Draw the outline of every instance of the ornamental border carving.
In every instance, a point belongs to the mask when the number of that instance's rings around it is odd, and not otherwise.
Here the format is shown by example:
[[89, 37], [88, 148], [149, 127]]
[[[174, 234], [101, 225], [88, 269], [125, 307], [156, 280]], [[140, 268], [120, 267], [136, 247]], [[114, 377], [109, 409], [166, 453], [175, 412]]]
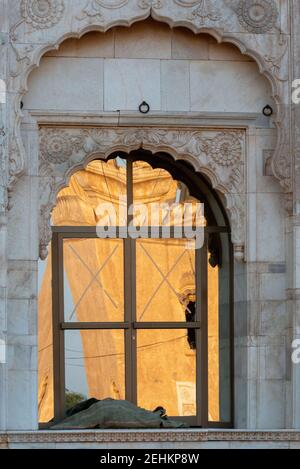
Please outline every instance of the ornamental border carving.
[[300, 431], [249, 431], [229, 430], [225, 431], [221, 430], [179, 431], [125, 431], [116, 430], [112, 431], [94, 430], [96, 431], [71, 431], [73, 432], [63, 431], [59, 432], [49, 431], [21, 432], [23, 433], [14, 432], [0, 433], [0, 444], [21, 443], [93, 443], [113, 443], [158, 442], [190, 442], [227, 441], [236, 442], [240, 441], [247, 442], [259, 441], [264, 442], [300, 442]]
[[[21, 0], [20, 5], [19, 20], [10, 27], [10, 37], [9, 56], [10, 68], [9, 87], [14, 97], [10, 105], [10, 121], [7, 125], [13, 129], [8, 139], [8, 190], [11, 191], [18, 178], [26, 172], [27, 158], [21, 138], [20, 127], [22, 116], [20, 102], [27, 89], [27, 80], [31, 71], [38, 66], [41, 58], [47, 51], [57, 49], [64, 40], [71, 37], [78, 38], [92, 30], [105, 31], [118, 25], [129, 26], [150, 16], [168, 24], [172, 27], [184, 26], [196, 33], [202, 32], [211, 34], [218, 42], [228, 42], [237, 46], [242, 53], [250, 56], [257, 62], [260, 71], [270, 82], [277, 110], [275, 121], [278, 133], [277, 145], [271, 163], [273, 173], [279, 180], [286, 192], [292, 192], [292, 160], [290, 152], [289, 137], [290, 116], [287, 111], [290, 94], [288, 83], [289, 43], [289, 33], [278, 28], [279, 16], [278, 0], [258, 0], [260, 4], [266, 7], [266, 12], [255, 22], [251, 32], [245, 28], [253, 0], [132, 0], [85, 0], [80, 10], [77, 2], [72, 4], [72, 0], [44, 0], [40, 3], [35, 0]], [[265, 25], [265, 18], [269, 18], [272, 24]], [[47, 28], [47, 36], [40, 34]]]
[[178, 128], [174, 129], [149, 127], [64, 127], [46, 126], [40, 128], [39, 169], [40, 187], [39, 191], [40, 209], [39, 233], [40, 239], [40, 258], [45, 259], [47, 255], [47, 247], [51, 239], [50, 217], [56, 202], [56, 196], [60, 189], [68, 184], [71, 175], [78, 170], [83, 168], [96, 157], [106, 158], [115, 151], [129, 152], [141, 148], [151, 151], [155, 154], [163, 151], [169, 153], [175, 160], [180, 159], [189, 162], [197, 172], [204, 174], [210, 182], [213, 188], [223, 196], [231, 224], [236, 257], [240, 261], [243, 257], [245, 238], [245, 202], [244, 179], [245, 149], [245, 131], [230, 129], [222, 130], [194, 129]]

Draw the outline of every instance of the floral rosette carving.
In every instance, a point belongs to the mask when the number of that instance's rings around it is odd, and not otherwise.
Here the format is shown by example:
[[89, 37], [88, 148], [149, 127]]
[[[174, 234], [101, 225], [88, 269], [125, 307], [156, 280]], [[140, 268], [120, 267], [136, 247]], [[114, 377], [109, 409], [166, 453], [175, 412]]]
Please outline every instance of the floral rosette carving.
[[223, 133], [216, 136], [212, 141], [210, 146], [209, 153], [214, 162], [222, 166], [228, 167], [233, 165], [237, 163], [241, 160], [242, 152], [242, 148], [240, 140], [234, 135], [226, 133]]
[[43, 133], [40, 143], [40, 152], [42, 160], [48, 163], [53, 164], [61, 164], [66, 162], [72, 155], [74, 150], [78, 150], [82, 143], [81, 137], [74, 137], [72, 138], [65, 132], [54, 131], [50, 133]]
[[58, 23], [61, 19], [63, 15], [65, 8], [63, 0], [21, 0], [21, 12], [22, 16], [27, 24], [31, 24], [35, 29], [46, 29], [50, 28]]
[[278, 16], [278, 10], [274, 0], [240, 0], [237, 9], [237, 13], [240, 24], [248, 31], [251, 33], [262, 34], [267, 32], [271, 30], [276, 24]]
[[72, 168], [82, 167], [93, 158], [96, 154], [104, 158], [116, 150], [128, 152], [141, 148], [149, 150], [154, 154], [160, 151], [170, 152], [174, 159], [184, 160], [191, 164], [197, 171], [202, 172], [209, 177], [214, 188], [220, 191], [226, 198], [230, 218], [234, 227], [234, 244], [242, 248], [244, 244], [244, 217], [245, 213], [244, 196], [244, 131], [232, 130], [223, 132], [196, 130], [143, 127], [144, 128], [92, 127], [85, 128], [75, 127], [43, 127], [40, 131], [40, 159], [39, 174], [42, 178], [40, 190], [41, 203], [40, 210], [40, 254], [44, 259], [47, 254], [47, 247], [49, 239], [50, 214], [55, 202], [55, 196], [58, 187], [62, 187], [67, 181]]

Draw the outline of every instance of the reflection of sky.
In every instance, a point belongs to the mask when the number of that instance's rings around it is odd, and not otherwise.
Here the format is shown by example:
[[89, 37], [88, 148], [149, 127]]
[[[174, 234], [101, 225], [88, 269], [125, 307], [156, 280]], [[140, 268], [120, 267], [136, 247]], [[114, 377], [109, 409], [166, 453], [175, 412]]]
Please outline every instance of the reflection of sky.
[[[88, 389], [84, 365], [82, 344], [80, 331], [65, 331], [65, 353], [66, 357], [65, 366], [66, 389], [70, 391], [79, 393], [88, 396]], [[66, 316], [68, 319], [74, 308], [74, 305], [68, 281], [66, 274], [64, 274], [64, 285], [65, 289], [64, 294], [64, 301]], [[38, 265], [38, 291], [40, 291], [44, 274], [46, 269], [47, 261], [43, 261], [39, 260]], [[76, 322], [76, 313], [74, 313], [72, 320]]]
[[65, 386], [68, 391], [77, 392], [83, 394], [86, 398], [88, 395], [88, 389], [84, 364], [82, 348], [82, 343], [80, 331], [75, 330], [73, 331], [65, 331], [65, 346], [66, 354], [65, 377], [66, 381]]
[[40, 258], [38, 261], [38, 292], [39, 292], [41, 287], [43, 278], [46, 268], [47, 264], [47, 260], [42, 261]]

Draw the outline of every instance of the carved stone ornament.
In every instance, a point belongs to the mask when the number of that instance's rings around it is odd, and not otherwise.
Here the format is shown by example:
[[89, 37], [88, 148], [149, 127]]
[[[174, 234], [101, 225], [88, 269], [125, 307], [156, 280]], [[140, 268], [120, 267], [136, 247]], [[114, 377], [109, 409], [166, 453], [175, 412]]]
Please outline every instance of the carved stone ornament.
[[5, 133], [4, 127], [3, 125], [0, 129], [0, 215], [4, 213], [5, 213], [7, 206], [8, 203], [7, 198], [7, 192], [6, 188], [7, 184], [6, 178], [5, 155], [6, 134]]
[[231, 134], [223, 133], [217, 136], [213, 141], [210, 149], [211, 155], [214, 161], [218, 164], [222, 166], [231, 166], [239, 162], [241, 155], [241, 144], [240, 140]]
[[77, 17], [77, 19], [82, 20], [86, 17], [90, 17], [91, 18], [96, 17], [101, 18], [102, 16], [102, 9], [107, 9], [112, 10], [121, 8], [128, 4], [129, 0], [89, 0], [82, 12], [82, 15]]
[[64, 13], [65, 7], [63, 0], [21, 0], [21, 13], [26, 23], [30, 24], [36, 29], [46, 29], [50, 28], [58, 23], [61, 19]]
[[214, 442], [226, 441], [233, 442], [296, 442], [300, 442], [300, 432], [296, 430], [286, 431], [275, 430], [267, 431], [261, 430], [257, 431], [225, 430], [197, 430], [191, 431], [188, 429], [184, 431], [137, 431], [115, 430], [110, 432], [100, 431], [66, 431], [60, 432], [50, 431], [18, 432], [0, 433], [0, 443], [9, 445], [19, 443], [27, 444], [44, 443], [70, 443], [85, 444], [96, 443], [139, 443], [152, 442], [156, 443], [161, 442]]
[[78, 137], [72, 138], [68, 138], [67, 134], [60, 132], [55, 132], [50, 134], [50, 138], [47, 136], [43, 135], [41, 139], [40, 146], [40, 156], [42, 160], [55, 164], [59, 164], [63, 163], [68, 160], [71, 156], [74, 150], [76, 150], [77, 146], [80, 145], [81, 139]]
[[241, 130], [197, 130], [154, 128], [109, 128], [105, 127], [71, 128], [42, 127], [40, 131], [40, 163], [39, 167], [40, 183], [40, 256], [45, 259], [47, 252], [47, 247], [51, 238], [50, 221], [51, 212], [55, 205], [58, 191], [67, 184], [70, 177], [75, 171], [83, 168], [97, 156], [105, 159], [115, 150], [127, 152], [141, 148], [154, 152], [166, 151], [175, 159], [185, 160], [191, 164], [195, 170], [207, 176], [213, 187], [224, 196], [232, 226], [233, 242], [240, 247], [236, 250], [238, 259], [242, 260], [245, 235], [244, 157], [245, 153], [245, 133]]
[[119, 8], [127, 4], [128, 2], [128, 0], [95, 0], [96, 3], [105, 8], [113, 9], [114, 8]]
[[278, 16], [278, 12], [277, 7], [274, 0], [240, 0], [237, 10], [238, 18], [240, 23], [245, 29], [251, 33], [260, 34], [266, 33], [272, 29], [276, 24]]
[[163, 0], [139, 0], [138, 5], [140, 8], [145, 9], [151, 8], [158, 9], [162, 7], [163, 5]]
[[[278, 0], [124, 0], [86, 0], [81, 2], [70, 0], [20, 0], [20, 13], [18, 21], [10, 27], [10, 87], [16, 94], [14, 117], [10, 125], [15, 131], [7, 136], [10, 159], [10, 188], [25, 171], [27, 157], [22, 145], [20, 127], [22, 117], [19, 103], [27, 89], [29, 72], [38, 64], [46, 49], [57, 49], [66, 36], [80, 37], [88, 30], [96, 29], [106, 31], [117, 25], [129, 26], [135, 22], [143, 20], [150, 14], [157, 20], [167, 23], [172, 27], [185, 26], [198, 34], [203, 27], [208, 27], [218, 42], [233, 42], [243, 53], [247, 54], [257, 62], [260, 71], [269, 81], [272, 88], [272, 96], [276, 104], [274, 123], [278, 132], [278, 138], [272, 161], [273, 172], [286, 192], [292, 191], [292, 156], [288, 153], [289, 143], [289, 114], [284, 111], [285, 103], [289, 102], [289, 89], [286, 85], [290, 51], [287, 32], [280, 33], [276, 23], [279, 18]], [[236, 31], [236, 17], [232, 13], [232, 8], [236, 12], [243, 29], [255, 34], [241, 34]], [[36, 30], [44, 30], [50, 28], [47, 32], [48, 42], [37, 40]], [[273, 29], [275, 33], [273, 42], [264, 33]], [[67, 8], [70, 21], [64, 21], [63, 17]], [[19, 28], [24, 23], [32, 27]], [[258, 42], [257, 34], [261, 34]]]
[[183, 7], [197, 7], [191, 12], [190, 19], [200, 19], [200, 25], [204, 25], [205, 21], [209, 20], [214, 22], [221, 18], [221, 14], [217, 11], [216, 7], [212, 6], [211, 0], [199, 0], [195, 1], [185, 0], [174, 0], [175, 3]]

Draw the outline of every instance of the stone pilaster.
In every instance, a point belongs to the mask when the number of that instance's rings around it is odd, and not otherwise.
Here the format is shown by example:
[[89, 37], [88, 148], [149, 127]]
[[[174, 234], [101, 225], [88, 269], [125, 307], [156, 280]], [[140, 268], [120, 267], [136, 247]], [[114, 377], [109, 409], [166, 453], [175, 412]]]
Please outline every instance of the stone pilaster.
[[[291, 128], [292, 137], [293, 175], [294, 190], [293, 209], [293, 216], [291, 224], [290, 257], [289, 261], [291, 268], [289, 298], [290, 309], [292, 316], [291, 340], [300, 339], [300, 249], [300, 104], [291, 103], [292, 109], [292, 130]], [[294, 0], [291, 4], [292, 9], [291, 13], [292, 29], [292, 69], [291, 74], [293, 80], [300, 78], [300, 5], [299, 1]], [[293, 428], [300, 428], [300, 401], [299, 397], [300, 389], [300, 364], [292, 363], [291, 385], [292, 403], [291, 415], [292, 415], [291, 424]]]
[[7, 310], [6, 306], [7, 274], [7, 257], [6, 253], [7, 227], [6, 213], [7, 207], [7, 191], [6, 187], [7, 175], [7, 164], [8, 160], [7, 153], [7, 135], [8, 131], [6, 123], [6, 84], [8, 56], [7, 50], [8, 38], [8, 27], [7, 0], [0, 0], [0, 70], [1, 90], [0, 103], [0, 429], [6, 429], [6, 348], [6, 336], [7, 322], [6, 318]]

